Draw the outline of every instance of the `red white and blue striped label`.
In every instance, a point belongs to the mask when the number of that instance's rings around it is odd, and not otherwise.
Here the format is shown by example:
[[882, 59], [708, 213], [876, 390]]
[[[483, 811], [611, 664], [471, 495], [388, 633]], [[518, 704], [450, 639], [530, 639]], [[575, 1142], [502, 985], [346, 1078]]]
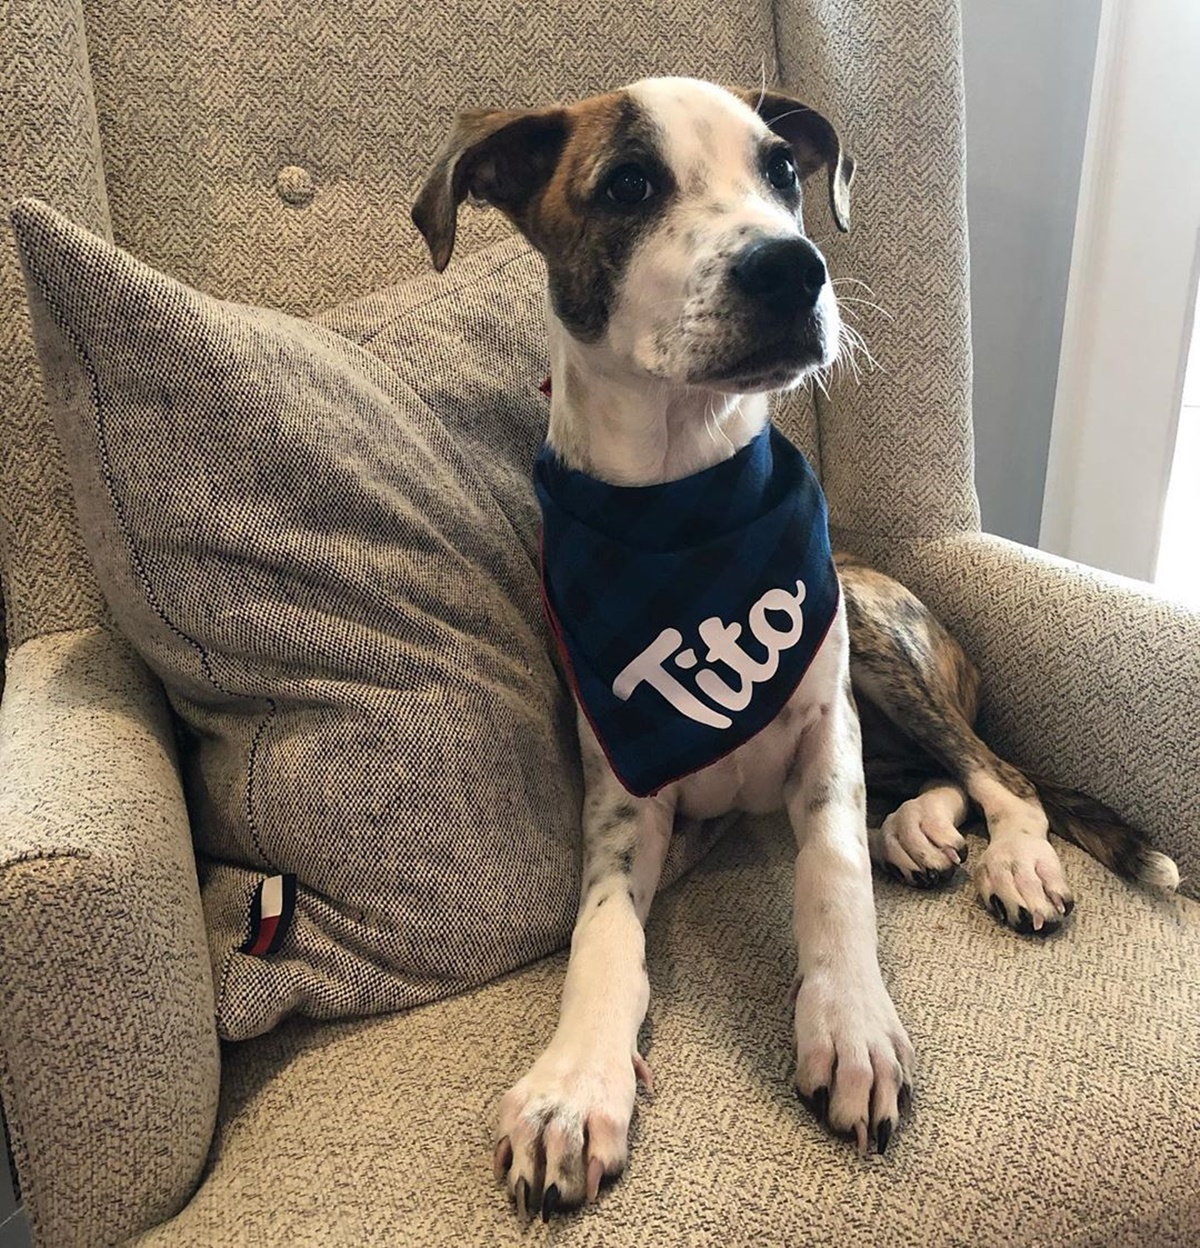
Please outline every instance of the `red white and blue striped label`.
[[250, 928], [249, 935], [240, 951], [253, 956], [268, 956], [279, 949], [289, 929], [295, 906], [296, 878], [295, 874], [283, 874], [265, 878], [258, 884], [250, 903]]

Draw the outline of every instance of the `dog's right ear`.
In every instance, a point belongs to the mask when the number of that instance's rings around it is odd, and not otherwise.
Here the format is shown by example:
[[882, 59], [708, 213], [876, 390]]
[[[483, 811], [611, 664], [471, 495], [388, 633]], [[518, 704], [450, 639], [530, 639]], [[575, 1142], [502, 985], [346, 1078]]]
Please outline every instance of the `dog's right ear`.
[[524, 229], [526, 208], [552, 176], [567, 139], [568, 123], [564, 108], [541, 110], [472, 110], [459, 114], [412, 209], [412, 219], [428, 245], [433, 265], [440, 272], [448, 265], [454, 245], [458, 207], [468, 195], [500, 208], [519, 229]]
[[771, 129], [792, 145], [798, 173], [802, 180], [823, 166], [827, 171], [830, 209], [838, 229], [846, 233], [850, 227], [850, 187], [855, 171], [855, 161], [843, 148], [836, 130], [826, 118], [790, 95], [764, 89], [731, 88], [732, 92], [758, 113]]

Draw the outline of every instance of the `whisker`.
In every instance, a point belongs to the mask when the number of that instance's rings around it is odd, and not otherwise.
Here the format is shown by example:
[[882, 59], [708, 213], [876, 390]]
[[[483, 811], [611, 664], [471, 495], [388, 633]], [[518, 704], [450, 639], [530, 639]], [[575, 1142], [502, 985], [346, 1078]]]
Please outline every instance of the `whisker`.
[[874, 296], [875, 292], [866, 282], [856, 278], [843, 276], [831, 279], [831, 285], [852, 283], [861, 286], [870, 294]]
[[772, 124], [773, 126], [780, 121], [790, 117], [813, 112], [813, 110], [805, 106], [799, 106], [797, 108], [787, 111], [772, 118]]
[[863, 305], [875, 310], [889, 320], [895, 320], [894, 315], [878, 304], [870, 300], [852, 296], [842, 295], [838, 295], [838, 305], [851, 304]]
[[855, 384], [861, 383], [861, 374], [855, 358], [853, 346], [848, 339], [843, 339], [842, 343], [846, 348], [845, 352], [840, 350], [838, 360], [842, 367], [842, 376], [847, 372], [853, 377]]
[[858, 361], [856, 357], [861, 356], [872, 371], [886, 372], [868, 347], [860, 332], [854, 327], [842, 321], [839, 332], [839, 343], [846, 345], [848, 358], [852, 361], [857, 372]]
[[705, 413], [705, 429], [712, 442], [724, 441], [730, 453], [736, 450], [721, 424], [715, 408], [716, 398], [710, 394], [706, 400]]

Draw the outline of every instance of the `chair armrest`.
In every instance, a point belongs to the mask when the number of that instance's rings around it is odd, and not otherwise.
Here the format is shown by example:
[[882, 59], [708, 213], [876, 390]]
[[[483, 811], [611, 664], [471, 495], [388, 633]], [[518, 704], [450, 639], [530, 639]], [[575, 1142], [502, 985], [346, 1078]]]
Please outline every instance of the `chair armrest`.
[[219, 1078], [212, 982], [186, 808], [176, 765], [171, 723], [161, 689], [125, 642], [99, 627], [32, 638], [11, 654], [0, 716], [0, 1077], [26, 1209], [38, 1244], [109, 1244], [126, 1238], [172, 1215], [185, 1203], [201, 1173], [214, 1129]]
[[983, 674], [981, 729], [996, 752], [1103, 800], [1149, 834], [1155, 847], [1174, 857], [1184, 878], [1181, 891], [1200, 896], [1200, 614], [1152, 594], [1144, 583], [1113, 576], [988, 535], [965, 533], [946, 538], [889, 543], [876, 538], [864, 553], [923, 599], [958, 639]]

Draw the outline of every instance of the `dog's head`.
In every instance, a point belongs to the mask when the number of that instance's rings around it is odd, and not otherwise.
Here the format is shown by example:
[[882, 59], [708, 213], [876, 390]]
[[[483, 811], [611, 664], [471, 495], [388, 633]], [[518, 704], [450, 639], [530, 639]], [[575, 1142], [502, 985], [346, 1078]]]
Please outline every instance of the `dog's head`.
[[460, 114], [413, 209], [413, 219], [426, 240], [436, 269], [443, 270], [452, 255], [458, 206], [469, 196], [500, 208], [546, 259], [551, 308], [569, 335], [606, 352], [621, 369], [667, 382], [733, 393], [784, 389], [834, 359], [840, 319], [823, 258], [804, 232], [801, 184], [812, 172], [825, 170], [831, 211], [839, 230], [849, 226], [849, 188], [854, 168], [829, 121], [791, 97], [772, 92], [730, 91], [689, 78], [652, 79], [568, 106], [532, 111], [474, 111]]

